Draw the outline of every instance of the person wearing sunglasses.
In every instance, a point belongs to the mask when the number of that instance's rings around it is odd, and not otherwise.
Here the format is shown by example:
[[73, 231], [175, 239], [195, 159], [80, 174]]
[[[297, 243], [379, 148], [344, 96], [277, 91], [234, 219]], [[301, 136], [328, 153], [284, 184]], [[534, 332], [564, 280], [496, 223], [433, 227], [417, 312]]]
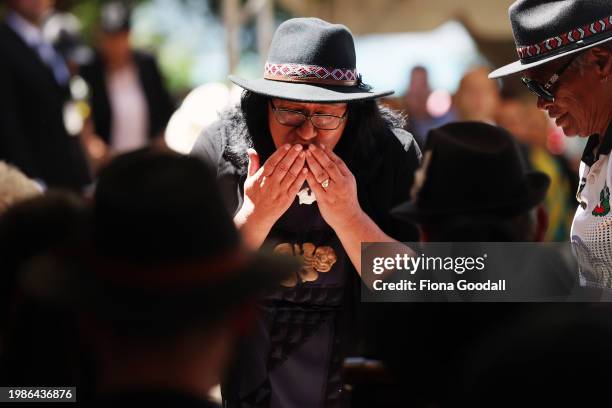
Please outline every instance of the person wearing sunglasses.
[[612, 184], [612, 167], [608, 164], [612, 142], [612, 2], [597, 0], [569, 0], [561, 2], [550, 0], [518, 0], [510, 6], [509, 13], [517, 49], [519, 60], [496, 70], [490, 74], [488, 78], [498, 78], [521, 73], [523, 84], [538, 97], [537, 106], [546, 111], [567, 136], [588, 137], [579, 172], [579, 187], [576, 196], [579, 204], [572, 224], [571, 237], [579, 262], [581, 283], [586, 286], [612, 288], [612, 214], [610, 210], [610, 188]]
[[376, 103], [376, 99], [393, 92], [375, 90], [365, 84], [356, 70], [354, 41], [347, 27], [314, 18], [289, 19], [279, 26], [271, 43], [263, 78], [251, 80], [230, 76], [230, 80], [244, 89], [240, 106], [222, 113], [220, 120], [203, 131], [191, 153], [214, 164], [221, 188], [246, 245], [296, 256], [303, 262], [303, 268], [261, 299], [262, 315], [252, 334], [243, 338], [237, 362], [221, 386], [226, 407], [314, 407], [344, 406], [345, 394], [342, 378], [342, 357], [359, 336], [347, 328], [358, 319], [360, 278], [361, 242], [416, 241], [419, 233], [414, 226], [392, 219], [390, 209], [408, 199], [415, 172], [420, 160], [420, 151], [412, 136], [404, 130], [402, 116]]

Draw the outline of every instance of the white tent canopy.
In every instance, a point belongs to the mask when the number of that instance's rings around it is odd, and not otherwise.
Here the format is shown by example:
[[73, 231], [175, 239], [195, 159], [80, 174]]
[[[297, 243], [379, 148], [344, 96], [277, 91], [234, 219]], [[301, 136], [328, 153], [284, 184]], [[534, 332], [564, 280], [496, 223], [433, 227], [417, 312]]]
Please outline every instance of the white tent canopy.
[[463, 23], [469, 31], [477, 37], [481, 37], [496, 41], [510, 39], [512, 35], [508, 15], [508, 8], [514, 0], [306, 0], [278, 0], [280, 4], [295, 15], [319, 17], [328, 21], [347, 25], [355, 35], [379, 33], [426, 31], [436, 28], [448, 20], [457, 20]]

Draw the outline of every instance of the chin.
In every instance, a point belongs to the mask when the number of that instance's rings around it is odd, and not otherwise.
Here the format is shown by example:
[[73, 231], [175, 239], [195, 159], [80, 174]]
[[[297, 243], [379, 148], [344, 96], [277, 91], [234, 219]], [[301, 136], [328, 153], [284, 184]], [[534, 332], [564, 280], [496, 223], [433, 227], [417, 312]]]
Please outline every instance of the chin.
[[565, 124], [560, 126], [563, 131], [564, 135], [570, 137], [574, 137], [576, 136], [581, 137], [590, 136], [588, 135], [583, 135], [584, 132], [579, 131], [579, 130], [570, 123]]
[[571, 137], [582, 136], [572, 130], [574, 129], [568, 126], [562, 126], [561, 129], [562, 129], [565, 136], [567, 137]]
[[571, 132], [572, 135], [582, 138], [586, 138], [590, 137], [593, 133], [585, 130], [580, 130], [573, 127], [568, 128], [566, 132], [565, 128], [564, 131], [567, 135], [568, 134], [567, 132]]

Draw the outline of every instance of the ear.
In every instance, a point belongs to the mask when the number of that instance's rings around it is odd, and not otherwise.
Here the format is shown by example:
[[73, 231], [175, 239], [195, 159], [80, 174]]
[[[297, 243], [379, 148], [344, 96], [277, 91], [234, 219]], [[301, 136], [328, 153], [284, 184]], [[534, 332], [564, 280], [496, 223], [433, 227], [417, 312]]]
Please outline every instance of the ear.
[[604, 47], [593, 47], [590, 52], [592, 61], [596, 67], [598, 76], [602, 81], [612, 76], [612, 52], [608, 48]]

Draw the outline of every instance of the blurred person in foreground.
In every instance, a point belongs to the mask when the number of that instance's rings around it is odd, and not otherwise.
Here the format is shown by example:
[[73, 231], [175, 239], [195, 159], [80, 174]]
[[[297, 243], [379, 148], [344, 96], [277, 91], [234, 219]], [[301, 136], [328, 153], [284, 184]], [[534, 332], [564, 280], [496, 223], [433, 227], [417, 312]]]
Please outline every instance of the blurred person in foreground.
[[[394, 214], [401, 219], [416, 220], [421, 228], [421, 241], [468, 242], [512, 242], [516, 241], [531, 242], [542, 241], [547, 227], [547, 215], [541, 204], [550, 185], [550, 178], [540, 171], [528, 171], [516, 142], [510, 133], [499, 127], [479, 122], [455, 122], [430, 131], [423, 153], [423, 162], [416, 175], [410, 201], [394, 209]], [[460, 228], [463, 232], [455, 232], [453, 228]]]
[[8, 208], [22, 200], [41, 194], [42, 190], [34, 181], [30, 179], [15, 167], [3, 161], [0, 161], [0, 215], [5, 212]]
[[131, 14], [126, 2], [112, 1], [102, 6], [97, 37], [98, 47], [94, 59], [89, 63], [81, 67], [80, 73], [90, 86], [93, 124], [93, 134], [89, 135], [87, 141], [99, 150], [101, 141], [107, 156], [141, 148], [151, 143], [164, 146], [163, 138], [166, 126], [174, 110], [174, 106], [154, 57], [141, 51], [134, 50], [130, 44]]
[[[602, 368], [612, 362], [608, 346], [612, 340], [612, 324], [610, 320], [610, 308], [608, 304], [587, 305], [583, 304], [539, 304], [536, 308], [517, 314], [504, 325], [499, 325], [477, 341], [473, 347], [466, 351], [466, 361], [470, 361], [456, 375], [458, 389], [455, 406], [484, 407], [506, 407], [529, 406], [534, 407], [569, 406], [596, 407], [605, 405], [605, 397], [598, 393], [587, 392], [576, 384], [585, 384], [587, 374], [589, 389], [605, 389], [609, 383], [609, 377], [602, 372]], [[590, 344], [580, 348], [579, 344]]]
[[612, 141], [612, 44], [612, 2], [596, 0], [570, 0], [563, 2], [548, 0], [518, 0], [510, 6], [509, 15], [520, 60], [491, 72], [489, 78], [497, 78], [520, 73], [524, 84], [538, 96], [538, 107], [546, 111], [567, 136], [589, 137], [580, 166], [580, 182], [577, 194], [579, 206], [574, 217], [571, 232], [571, 240], [575, 247], [581, 271], [583, 285], [612, 288], [612, 234], [610, 206], [610, 186], [612, 182], [612, 167], [608, 164]]
[[[548, 226], [548, 215], [543, 204], [550, 185], [550, 177], [543, 172], [528, 167], [514, 137], [503, 128], [480, 122], [455, 122], [430, 131], [427, 143], [424, 148], [423, 161], [415, 177], [415, 183], [410, 200], [392, 211], [400, 220], [413, 221], [420, 226], [422, 242], [543, 242]], [[534, 251], [532, 260], [527, 265], [520, 259], [488, 259], [487, 269], [495, 271], [498, 264], [500, 269], [505, 265], [515, 262], [516, 268], [526, 268], [533, 273], [527, 274], [522, 270], [525, 281], [520, 284], [526, 288], [525, 297], [557, 297], [569, 295], [576, 286], [577, 274], [562, 260], [541, 263], [552, 253], [558, 257], [557, 248], [533, 247], [542, 249]]]
[[82, 373], [87, 366], [81, 359], [81, 348], [74, 314], [55, 306], [24, 295], [19, 286], [19, 272], [41, 257], [56, 251], [68, 253], [74, 252], [81, 245], [85, 235], [85, 225], [88, 209], [84, 200], [75, 194], [64, 191], [49, 191], [44, 194], [31, 197], [14, 205], [0, 216], [0, 293], [0, 338], [2, 347], [0, 353], [0, 382], [6, 385], [19, 386], [25, 384], [40, 386], [59, 386], [70, 384], [79, 386], [79, 396], [84, 397], [91, 389], [87, 385], [88, 378]]
[[303, 259], [303, 269], [269, 293], [260, 301], [265, 314], [257, 326], [257, 332], [244, 340], [238, 360], [222, 391], [227, 407], [305, 407], [341, 406], [344, 400], [341, 366], [346, 349], [358, 339], [346, 330], [358, 317], [361, 262], [361, 242], [407, 240], [416, 240], [416, 231], [412, 226], [390, 219], [389, 210], [406, 199], [421, 154], [411, 135], [401, 129], [403, 124], [397, 113], [380, 107], [374, 99], [392, 93], [372, 90], [356, 71], [353, 37], [345, 26], [333, 24], [314, 18], [297, 18], [285, 21], [275, 32], [262, 79], [246, 80], [231, 76], [231, 80], [245, 89], [240, 108], [225, 112], [221, 120], [205, 130], [194, 146], [192, 154], [214, 163], [229, 208], [246, 244], [254, 248], [265, 247]]
[[20, 168], [27, 176], [51, 187], [68, 188], [80, 192], [90, 181], [89, 170], [79, 137], [71, 134], [66, 112], [70, 99], [69, 87], [70, 73], [61, 55], [44, 39], [41, 27], [44, 19], [54, 2], [50, 0], [6, 0], [7, 12], [5, 20], [0, 25], [0, 74], [0, 158]]
[[96, 396], [92, 406], [134, 405], [171, 406], [214, 406], [207, 398], [208, 391], [220, 381], [235, 341], [246, 329], [254, 311], [251, 299], [260, 290], [275, 284], [297, 269], [298, 263], [292, 258], [255, 254], [245, 249], [230, 216], [225, 209], [211, 170], [198, 159], [142, 149], [119, 157], [101, 172], [93, 201], [91, 231], [91, 248], [72, 253], [53, 254], [23, 272], [21, 280], [25, 293], [42, 301], [66, 307], [78, 314], [82, 333], [95, 356]]
[[[457, 122], [430, 131], [424, 148], [422, 165], [417, 172], [411, 200], [392, 210], [396, 216], [418, 222], [424, 242], [469, 243], [536, 242], [541, 241], [546, 230], [546, 215], [541, 206], [551, 180], [543, 172], [527, 170], [514, 137], [502, 128], [479, 122]], [[519, 314], [540, 309], [537, 303], [447, 303], [440, 299], [438, 303], [389, 303], [376, 305], [376, 319], [372, 319], [368, 337], [372, 355], [382, 359], [395, 375], [397, 383], [394, 392], [395, 398], [389, 406], [440, 407], [460, 406], [461, 387], [460, 374], [471, 366], [470, 355], [488, 334], [505, 326]], [[568, 296], [577, 285], [575, 272], [561, 261], [556, 253], [540, 248], [523, 260], [518, 257], [488, 258], [486, 269], [496, 271], [500, 268], [524, 277], [525, 293], [547, 297]], [[566, 310], [574, 308], [569, 303]]]

